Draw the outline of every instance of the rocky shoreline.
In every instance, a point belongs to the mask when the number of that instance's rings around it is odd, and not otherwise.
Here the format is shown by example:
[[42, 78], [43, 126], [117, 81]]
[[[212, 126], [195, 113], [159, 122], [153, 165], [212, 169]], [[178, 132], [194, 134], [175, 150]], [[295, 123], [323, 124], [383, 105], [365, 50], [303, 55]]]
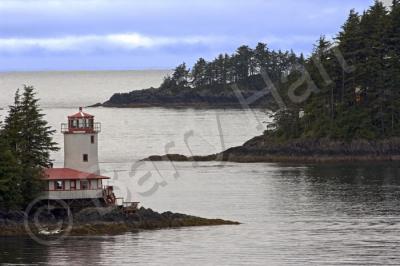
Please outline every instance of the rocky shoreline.
[[[110, 207], [106, 208], [87, 208], [79, 212], [73, 214], [71, 221], [66, 217], [39, 217], [40, 228], [38, 228], [37, 223], [34, 222], [34, 218], [30, 217], [26, 223], [25, 212], [0, 212], [0, 237], [11, 236], [24, 236], [29, 234], [30, 230], [32, 234], [37, 235], [42, 228], [53, 228], [57, 226], [61, 219], [64, 223], [62, 232], [71, 224], [71, 228], [67, 235], [83, 236], [84, 235], [101, 235], [118, 234], [143, 230], [200, 226], [229, 225], [236, 225], [241, 223], [219, 219], [208, 219], [184, 214], [168, 212], [160, 213], [142, 207], [132, 214], [127, 214], [117, 207]], [[29, 230], [25, 227], [29, 225]]]
[[372, 161], [400, 161], [400, 138], [395, 138], [371, 141], [369, 140], [359, 140], [345, 141], [322, 139], [300, 139], [282, 142], [270, 139], [269, 137], [263, 135], [251, 139], [241, 146], [231, 148], [220, 153], [203, 156], [187, 156], [178, 154], [156, 155], [143, 159], [145, 161], [226, 161], [244, 163], [277, 162], [300, 163], [341, 162]]
[[[224, 102], [226, 103], [218, 102], [195, 101], [191, 102], [181, 102], [177, 101], [177, 102], [162, 103], [158, 102], [142, 102], [122, 104], [110, 103], [112, 102], [98, 103], [87, 106], [88, 107], [122, 108], [171, 108], [171, 109], [175, 108], [177, 109], [182, 108], [205, 109], [238, 109], [249, 108], [237, 102]], [[264, 105], [250, 105], [251, 108], [258, 109], [265, 109], [270, 106]]]

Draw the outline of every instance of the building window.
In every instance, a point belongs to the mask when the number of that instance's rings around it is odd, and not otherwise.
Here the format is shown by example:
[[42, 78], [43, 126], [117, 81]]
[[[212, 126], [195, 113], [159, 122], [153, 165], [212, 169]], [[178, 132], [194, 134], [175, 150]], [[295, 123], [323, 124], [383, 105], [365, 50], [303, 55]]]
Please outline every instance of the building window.
[[81, 181], [80, 182], [81, 190], [88, 190], [89, 188], [89, 184], [87, 180], [83, 180]]
[[102, 180], [100, 179], [98, 179], [97, 182], [98, 187], [96, 188], [101, 189], [102, 187]]
[[70, 190], [76, 190], [76, 180], [71, 180], [70, 183]]
[[95, 184], [96, 181], [94, 180], [90, 180], [90, 189], [96, 189], [96, 185]]
[[55, 181], [55, 190], [64, 190], [64, 181]]
[[94, 144], [95, 142], [95, 137], [93, 136], [91, 136], [91, 143]]
[[83, 162], [88, 162], [88, 154], [83, 154]]

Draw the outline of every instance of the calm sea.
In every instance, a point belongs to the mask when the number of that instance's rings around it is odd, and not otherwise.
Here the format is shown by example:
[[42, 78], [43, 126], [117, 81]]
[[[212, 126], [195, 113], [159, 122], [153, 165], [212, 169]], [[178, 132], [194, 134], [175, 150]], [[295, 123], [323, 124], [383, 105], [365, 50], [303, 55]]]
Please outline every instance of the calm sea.
[[[391, 163], [300, 165], [263, 163], [259, 164], [243, 164], [212, 162], [200, 163], [138, 162], [142, 158], [154, 154], [175, 153], [188, 154], [210, 154], [240, 144], [263, 131], [269, 119], [263, 110], [226, 110], [143, 108], [127, 109], [109, 108], [87, 108], [87, 112], [92, 113], [102, 125], [99, 148], [102, 174], [114, 178], [109, 182], [117, 187], [118, 195], [159, 211], [181, 212], [211, 218], [215, 217], [243, 222], [237, 226], [220, 226], [147, 231], [116, 236], [86, 237], [69, 237], [60, 242], [52, 242], [46, 247], [28, 238], [0, 238], [0, 263], [46, 265], [130, 265], [320, 265], [400, 265], [400, 214], [399, 165]], [[6, 73], [0, 74], [0, 108], [11, 104], [15, 90], [23, 84], [34, 85], [37, 89], [47, 121], [57, 130], [55, 138], [62, 149], [62, 137], [59, 124], [66, 121], [66, 116], [77, 111], [78, 107], [104, 101], [115, 92], [123, 92], [159, 85], [167, 71], [125, 71], [121, 72], [72, 72]], [[58, 167], [63, 165], [63, 149], [52, 155]], [[6, 114], [6, 108], [0, 114]]]

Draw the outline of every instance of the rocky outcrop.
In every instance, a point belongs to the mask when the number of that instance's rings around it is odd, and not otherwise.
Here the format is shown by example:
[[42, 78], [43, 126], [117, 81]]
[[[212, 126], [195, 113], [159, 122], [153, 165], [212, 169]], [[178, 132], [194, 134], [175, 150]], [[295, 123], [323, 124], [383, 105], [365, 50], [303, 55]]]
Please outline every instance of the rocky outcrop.
[[143, 161], [175, 161], [179, 162], [192, 161], [212, 161], [217, 160], [217, 156], [216, 154], [212, 155], [202, 156], [195, 156], [189, 157], [184, 155], [176, 154], [168, 154], [166, 155], [161, 155], [163, 156], [158, 155], [154, 155], [147, 158], [143, 159]]
[[161, 161], [165, 160], [176, 161], [227, 161], [247, 163], [258, 162], [327, 162], [350, 161], [400, 161], [400, 138], [395, 138], [380, 140], [358, 140], [346, 141], [323, 139], [298, 139], [280, 142], [263, 135], [251, 139], [241, 146], [231, 148], [218, 154], [203, 156], [195, 156], [187, 157], [182, 155], [172, 154], [160, 156], [151, 156], [143, 160], [156, 161]]
[[[57, 225], [61, 220], [66, 226], [73, 225], [68, 235], [88, 235], [111, 234], [117, 234], [129, 231], [169, 228], [193, 226], [229, 225], [240, 224], [236, 222], [219, 219], [208, 219], [184, 214], [168, 212], [159, 213], [150, 209], [141, 207], [135, 213], [127, 214], [121, 209], [117, 207], [109, 207], [105, 208], [87, 208], [73, 214], [71, 221], [64, 214], [48, 217], [42, 214], [39, 218], [39, 223], [42, 228], [51, 228]], [[25, 212], [0, 212], [0, 236], [27, 235], [25, 220]], [[33, 234], [37, 234], [39, 230], [34, 223], [34, 217], [28, 217], [28, 225]]]
[[77, 224], [70, 233], [74, 235], [105, 233], [110, 234], [128, 231], [143, 230], [194, 226], [231, 225], [240, 223], [218, 219], [209, 219], [177, 213], [168, 212], [160, 213], [154, 211], [150, 209], [141, 208], [135, 213], [128, 215], [123, 214], [118, 209], [108, 210], [101, 210], [106, 213], [99, 213], [97, 209], [93, 208], [94, 209], [87, 209], [76, 215], [74, 220]]

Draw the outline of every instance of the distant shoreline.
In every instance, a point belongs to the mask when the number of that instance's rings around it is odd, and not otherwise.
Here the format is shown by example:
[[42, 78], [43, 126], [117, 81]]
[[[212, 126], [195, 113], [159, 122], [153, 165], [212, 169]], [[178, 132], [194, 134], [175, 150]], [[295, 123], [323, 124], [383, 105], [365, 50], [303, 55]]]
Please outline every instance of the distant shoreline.
[[[183, 108], [206, 109], [245, 109], [249, 107], [238, 104], [233, 103], [229, 104], [213, 104], [201, 102], [195, 103], [141, 103], [120, 105], [116, 104], [109, 104], [105, 105], [101, 103], [97, 103], [92, 105], [85, 106], [88, 108], [95, 108], [99, 107], [110, 108], [154, 108], [152, 107], [169, 108], [178, 109]], [[253, 109], [268, 109], [268, 106], [258, 106], [256, 107], [250, 107]]]
[[224, 161], [240, 163], [317, 163], [352, 162], [365, 162], [374, 161], [378, 162], [391, 161], [400, 161], [400, 138], [395, 138], [377, 141], [359, 140], [354, 140], [350, 142], [323, 139], [317, 140], [313, 139], [303, 140], [294, 140], [282, 143], [269, 139], [265, 136], [259, 136], [250, 140], [241, 146], [231, 148], [220, 153], [203, 156], [187, 156], [178, 154], [156, 155], [147, 157], [142, 161], [175, 161], [179, 162], [192, 161]]
[[389, 162], [400, 161], [400, 155], [386, 156], [372, 156], [368, 155], [362, 156], [349, 156], [345, 155], [341, 156], [289, 156], [291, 155], [284, 156], [268, 155], [264, 156], [250, 155], [241, 155], [226, 157], [219, 157], [219, 154], [204, 156], [188, 156], [177, 154], [169, 154], [160, 156], [158, 155], [149, 156], [141, 161], [162, 161], [185, 162], [197, 162], [218, 161], [222, 161], [238, 163], [328, 163], [351, 162]]

